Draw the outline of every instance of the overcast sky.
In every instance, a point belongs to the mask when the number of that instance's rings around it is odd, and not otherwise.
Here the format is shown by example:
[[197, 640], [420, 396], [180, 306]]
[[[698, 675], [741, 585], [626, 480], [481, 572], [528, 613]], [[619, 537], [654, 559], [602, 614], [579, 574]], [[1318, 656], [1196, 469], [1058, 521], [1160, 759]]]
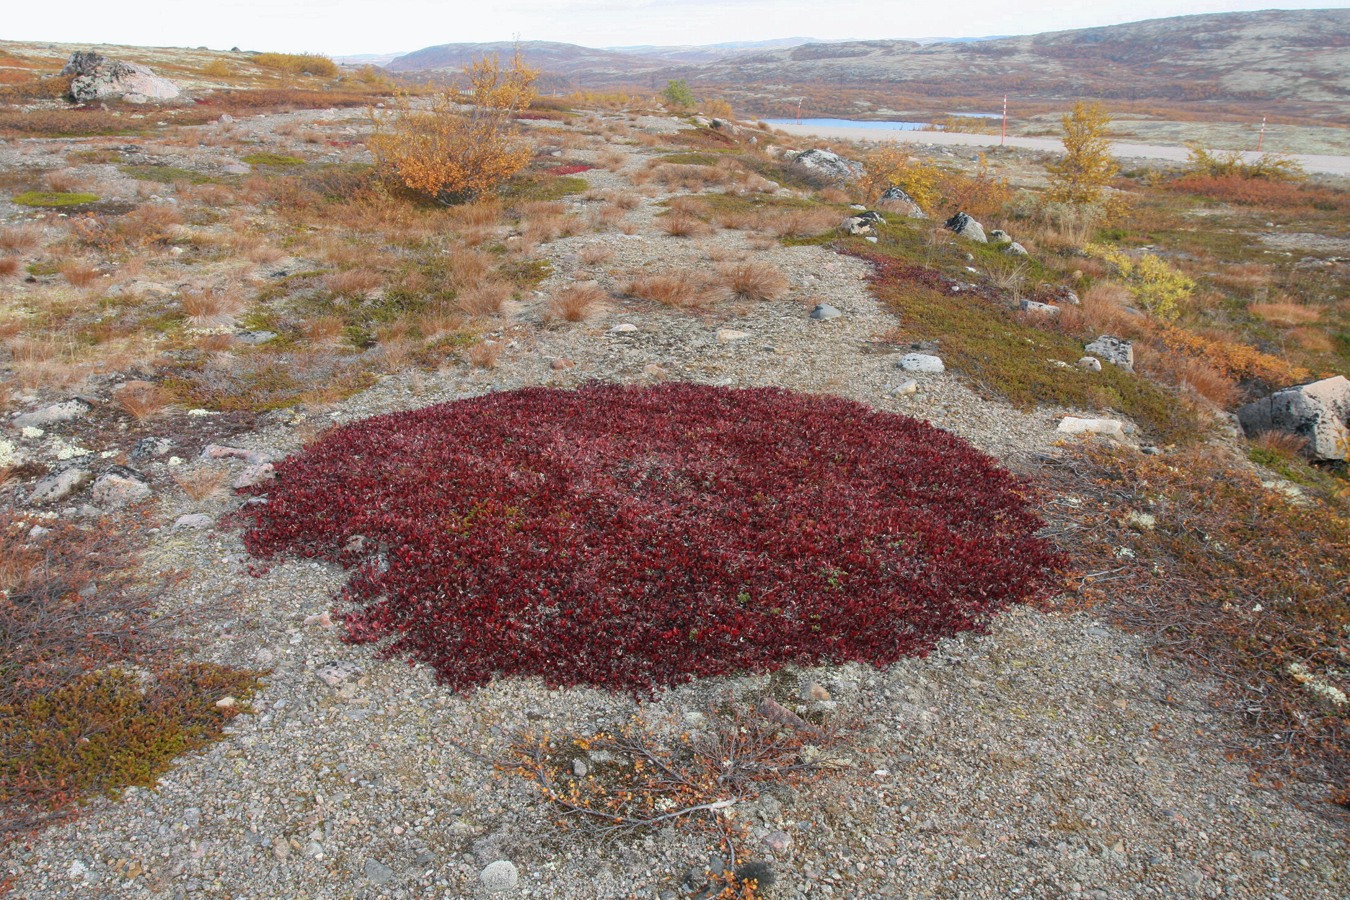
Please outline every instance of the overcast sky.
[[0, 39], [245, 49], [346, 54], [410, 51], [434, 44], [466, 41], [551, 40], [596, 47], [637, 44], [700, 44], [804, 36], [822, 39], [892, 39], [1027, 34], [1195, 13], [1278, 8], [1344, 8], [1350, 2], [1286, 3], [1279, 0], [1122, 0], [1027, 2], [1023, 0], [963, 0], [936, 4], [930, 0], [469, 0], [144, 0], [65, 0], [53, 6], [34, 0], [6, 0], [7, 11], [0, 18]]

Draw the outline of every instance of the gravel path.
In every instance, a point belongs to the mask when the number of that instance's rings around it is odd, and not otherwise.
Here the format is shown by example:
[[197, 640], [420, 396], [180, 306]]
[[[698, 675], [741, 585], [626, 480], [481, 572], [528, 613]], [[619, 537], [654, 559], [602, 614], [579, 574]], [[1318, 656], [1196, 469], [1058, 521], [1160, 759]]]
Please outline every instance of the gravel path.
[[[854, 664], [799, 673], [827, 687], [837, 711], [862, 723], [855, 768], [798, 791], [775, 789], [739, 812], [779, 876], [769, 898], [1120, 897], [1335, 898], [1350, 894], [1345, 822], [1298, 788], [1260, 789], [1221, 752], [1235, 725], [1205, 703], [1210, 686], [1191, 673], [1155, 660], [1137, 640], [1084, 615], [1053, 616], [1022, 607], [999, 617], [990, 634], [947, 641], [926, 659], [904, 661], [881, 672]], [[252, 715], [238, 717], [224, 741], [176, 766], [153, 791], [131, 790], [122, 801], [96, 800], [81, 818], [0, 853], [13, 897], [456, 898], [486, 895], [480, 875], [492, 862], [512, 861], [520, 884], [498, 896], [569, 898], [682, 897], [680, 877], [708, 860], [706, 841], [672, 829], [607, 844], [556, 828], [531, 788], [454, 749], [449, 739], [485, 744], [524, 724], [586, 734], [624, 721], [638, 708], [632, 700], [585, 689], [550, 690], [534, 680], [503, 680], [464, 697], [444, 691], [425, 670], [343, 643], [324, 616], [343, 573], [318, 562], [285, 561], [254, 578], [237, 530], [160, 531], [146, 566], [199, 572], [160, 602], [187, 613], [187, 635], [208, 659], [271, 670]], [[335, 422], [523, 385], [673, 379], [728, 385], [776, 385], [835, 394], [930, 420], [1002, 458], [1051, 448], [1060, 410], [1019, 411], [982, 399], [950, 375], [922, 376], [915, 396], [891, 399], [888, 392], [906, 377], [875, 341], [896, 322], [866, 291], [863, 264], [818, 247], [752, 249], [739, 231], [679, 240], [653, 227], [654, 196], [633, 212], [634, 235], [580, 235], [545, 246], [555, 274], [494, 335], [507, 346], [497, 367], [388, 377], [328, 415]], [[547, 292], [570, 281], [592, 279], [613, 290], [628, 274], [659, 266], [705, 268], [743, 253], [783, 269], [793, 286], [785, 300], [692, 314], [621, 299], [586, 323], [539, 326]], [[758, 677], [699, 683], [668, 692], [654, 706], [669, 711], [696, 709], [713, 696], [754, 694], [769, 681]], [[248, 436], [242, 444], [280, 454], [296, 449], [311, 423], [297, 417]], [[613, 261], [587, 268], [577, 254], [594, 242], [612, 247]], [[599, 190], [626, 188], [627, 174], [586, 173]], [[838, 306], [842, 318], [818, 323], [806, 315], [816, 301]], [[165, 500], [163, 521], [188, 510]]]

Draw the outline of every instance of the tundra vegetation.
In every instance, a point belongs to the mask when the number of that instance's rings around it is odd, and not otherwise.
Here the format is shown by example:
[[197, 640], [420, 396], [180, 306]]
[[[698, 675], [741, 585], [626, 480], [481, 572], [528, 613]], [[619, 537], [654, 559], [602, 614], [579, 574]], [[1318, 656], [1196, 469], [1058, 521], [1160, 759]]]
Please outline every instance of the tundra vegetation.
[[[1350, 366], [1350, 190], [1272, 156], [1254, 161], [1197, 146], [1185, 166], [1119, 171], [1105, 150], [1107, 113], [1082, 104], [1064, 115], [1065, 155], [1048, 170], [1013, 151], [970, 159], [832, 145], [863, 164], [861, 179], [839, 184], [794, 164], [783, 151], [802, 147], [766, 126], [644, 128], [649, 99], [621, 93], [536, 97], [535, 74], [518, 60], [476, 62], [458, 91], [403, 85], [306, 55], [205, 55], [171, 75], [216, 85], [193, 103], [146, 111], [129, 104], [83, 109], [60, 100], [59, 60], [22, 61], [0, 90], [0, 135], [35, 139], [46, 153], [0, 169], [7, 218], [0, 230], [1, 405], [11, 413], [92, 393], [104, 397], [46, 456], [15, 454], [53, 436], [4, 434], [0, 635], [7, 660], [0, 689], [0, 798], [16, 837], [96, 794], [153, 781], [175, 755], [204, 745], [246, 706], [260, 673], [197, 662], [162, 622], [135, 555], [157, 513], [153, 502], [99, 519], [51, 518], [29, 496], [78, 452], [127, 466], [145, 438], [172, 437], [195, 457], [154, 488], [214, 513], [261, 493], [270, 501], [236, 517], [260, 557], [317, 556], [350, 568], [343, 622], [349, 637], [425, 663], [456, 690], [508, 673], [645, 694], [691, 678], [849, 659], [882, 665], [1023, 601], [1066, 613], [1086, 608], [1153, 637], [1230, 688], [1222, 696], [1247, 725], [1232, 747], [1273, 778], [1298, 774], [1350, 803], [1347, 656], [1346, 544], [1350, 499], [1344, 466], [1312, 463], [1295, 440], [1223, 435], [1223, 416], [1249, 400]], [[949, 434], [842, 399], [682, 386], [533, 388], [323, 431], [329, 411], [385, 378], [416, 395], [434, 379], [490, 380], [563, 328], [602, 337], [599, 313], [616, 306], [701, 322], [765, 305], [804, 317], [799, 275], [755, 257], [759, 249], [814, 246], [868, 261], [870, 292], [893, 316], [874, 344], [889, 351], [935, 340], [949, 368], [978, 394], [1024, 409], [1052, 406], [1129, 419], [1156, 456], [1123, 447], [1073, 447], [1014, 478]], [[805, 746], [847, 747], [847, 730], [762, 707], [727, 711], [703, 744], [652, 738], [646, 721], [595, 736], [516, 734], [497, 767], [532, 782], [564, 816], [621, 831], [684, 818], [733, 843], [740, 827], [712, 801], [719, 747], [743, 739], [758, 767], [735, 774], [747, 797], [765, 783], [831, 776]], [[312, 429], [278, 482], [227, 490], [222, 472], [195, 454], [269, 425]], [[689, 512], [680, 567], [656, 573], [637, 565], [649, 525], [676, 509]], [[571, 522], [597, 537], [564, 568], [502, 572], [500, 548], [563, 547]], [[628, 759], [580, 796], [560, 790], [557, 774], [585, 740]], [[845, 235], [838, 223], [890, 187], [903, 188], [929, 218], [887, 212], [870, 235]], [[1075, 367], [1086, 342], [1105, 333], [1134, 342], [1135, 369]], [[1014, 235], [1028, 255], [955, 237], [941, 222], [960, 211]], [[636, 234], [702, 263], [623, 269], [618, 248]], [[885, 526], [874, 498], [920, 493], [930, 505], [913, 534]], [[832, 465], [807, 474], [765, 448], [832, 447]], [[438, 530], [410, 535], [382, 509], [415, 498]], [[764, 459], [736, 448], [732, 407], [754, 410]], [[728, 867], [725, 896], [756, 897], [763, 870]], [[774, 557], [804, 526], [817, 530], [824, 556]], [[707, 541], [731, 533], [754, 571], [727, 569]], [[474, 607], [424, 609], [423, 599], [477, 591]], [[628, 642], [622, 655], [596, 661], [597, 628]], [[377, 453], [385, 428], [418, 460]], [[777, 523], [770, 543], [744, 529], [758, 515]], [[714, 245], [728, 231], [744, 236], [744, 253]], [[359, 454], [381, 461], [341, 480]], [[721, 454], [691, 456], [691, 433]], [[685, 774], [654, 783], [654, 763]], [[918, 561], [937, 567], [935, 578], [904, 570]], [[91, 643], [89, 619], [114, 622]], [[598, 571], [628, 578], [592, 588]], [[922, 463], [899, 466], [884, 447]]]

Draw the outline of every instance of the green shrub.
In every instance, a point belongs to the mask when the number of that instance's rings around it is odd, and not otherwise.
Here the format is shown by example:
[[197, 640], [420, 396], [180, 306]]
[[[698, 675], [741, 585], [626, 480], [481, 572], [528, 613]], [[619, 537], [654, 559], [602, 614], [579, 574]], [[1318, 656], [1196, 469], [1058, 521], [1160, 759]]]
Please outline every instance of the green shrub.
[[1135, 298], [1144, 308], [1165, 321], [1173, 321], [1181, 315], [1183, 305], [1193, 294], [1196, 286], [1194, 281], [1155, 255], [1146, 253], [1133, 257], [1118, 249], [1096, 244], [1089, 244], [1083, 249], [1090, 255], [1101, 259], [1113, 268], [1116, 276], [1122, 280]]
[[264, 151], [242, 157], [242, 161], [251, 165], [259, 166], [288, 167], [302, 165], [306, 162], [303, 158]]

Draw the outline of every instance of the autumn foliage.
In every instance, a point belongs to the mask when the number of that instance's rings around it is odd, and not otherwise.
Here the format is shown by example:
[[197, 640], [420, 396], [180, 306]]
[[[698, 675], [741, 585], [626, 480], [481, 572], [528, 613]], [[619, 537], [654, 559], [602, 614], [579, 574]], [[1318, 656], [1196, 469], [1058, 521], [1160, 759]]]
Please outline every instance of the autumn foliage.
[[678, 384], [643, 388], [595, 385], [573, 391], [530, 387], [371, 419], [339, 429], [280, 465], [265, 504], [247, 506], [246, 545], [254, 555], [324, 558], [353, 569], [343, 597], [356, 606], [344, 614], [348, 637], [427, 664], [451, 687], [465, 689], [500, 675], [535, 675], [554, 685], [586, 684], [641, 692], [698, 676], [771, 670], [789, 663], [860, 660], [880, 665], [928, 651], [939, 638], [983, 626], [1005, 605], [1049, 592], [1059, 557], [1035, 534], [1041, 523], [1026, 507], [1022, 483], [960, 439], [920, 422], [836, 398], [806, 396], [779, 389], [732, 389]]
[[471, 200], [498, 187], [529, 164], [532, 152], [518, 137], [513, 119], [530, 105], [538, 72], [525, 66], [518, 53], [505, 68], [496, 56], [486, 57], [465, 68], [469, 91], [446, 90], [422, 102], [403, 94], [394, 98], [392, 113], [372, 116], [371, 152], [386, 176], [407, 189], [446, 205]]
[[1107, 186], [1119, 168], [1111, 154], [1108, 133], [1110, 118], [1100, 105], [1078, 102], [1072, 111], [1062, 117], [1064, 156], [1047, 167], [1051, 183], [1046, 198], [1057, 203], [1096, 204], [1102, 200]]

